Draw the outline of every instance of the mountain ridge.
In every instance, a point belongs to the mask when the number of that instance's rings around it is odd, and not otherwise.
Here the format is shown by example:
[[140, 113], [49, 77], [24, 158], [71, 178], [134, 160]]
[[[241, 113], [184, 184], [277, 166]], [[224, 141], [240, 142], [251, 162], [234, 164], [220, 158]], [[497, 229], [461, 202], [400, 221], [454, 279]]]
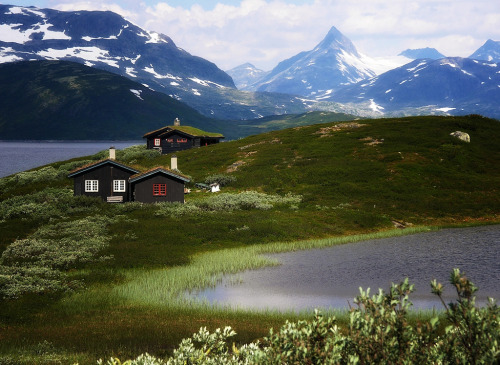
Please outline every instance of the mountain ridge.
[[271, 92], [282, 92], [286, 90], [291, 93], [308, 97], [314, 97], [318, 92], [337, 88], [346, 83], [353, 83], [374, 76], [375, 72], [371, 70], [352, 42], [333, 26], [324, 38], [310, 51], [301, 52], [279, 63], [271, 72], [248, 89]]
[[237, 90], [231, 77], [211, 62], [197, 56], [192, 55], [175, 45], [174, 41], [166, 35], [145, 30], [128, 21], [119, 15], [109, 11], [83, 11], [65, 12], [56, 10], [8, 5], [0, 5], [0, 27], [2, 31], [0, 42], [0, 63], [24, 60], [63, 60], [77, 62], [118, 74], [143, 84], [150, 88], [182, 101], [208, 117], [227, 119], [248, 119], [266, 115], [307, 111], [308, 106], [304, 101], [289, 95], [248, 95]]

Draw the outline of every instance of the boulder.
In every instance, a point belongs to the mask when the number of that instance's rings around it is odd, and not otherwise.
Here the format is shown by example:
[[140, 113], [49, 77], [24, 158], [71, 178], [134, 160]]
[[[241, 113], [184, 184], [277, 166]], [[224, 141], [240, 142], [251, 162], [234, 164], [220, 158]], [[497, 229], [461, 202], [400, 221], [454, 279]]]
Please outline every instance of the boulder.
[[470, 138], [469, 134], [468, 134], [464, 132], [459, 131], [455, 131], [455, 132], [450, 133], [450, 135], [455, 137], [465, 142], [470, 143]]

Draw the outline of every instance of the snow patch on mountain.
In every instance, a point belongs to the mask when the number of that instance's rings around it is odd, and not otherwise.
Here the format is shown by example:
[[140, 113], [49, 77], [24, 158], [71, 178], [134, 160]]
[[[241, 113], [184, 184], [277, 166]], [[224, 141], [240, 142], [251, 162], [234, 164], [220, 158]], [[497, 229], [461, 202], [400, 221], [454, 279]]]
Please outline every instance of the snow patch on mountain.
[[154, 75], [155, 78], [160, 79], [173, 79], [179, 81], [183, 81], [182, 78], [174, 76], [170, 74], [163, 75], [156, 72], [153, 66], [151, 64], [150, 67], [145, 67], [143, 70]]
[[130, 89], [130, 90], [135, 96], [141, 100], [145, 100], [141, 97], [142, 90]]
[[122, 60], [118, 57], [110, 57], [109, 52], [101, 49], [97, 47], [93, 46], [94, 47], [72, 47], [64, 49], [58, 49], [50, 48], [38, 52], [37, 55], [46, 59], [51, 60], [55, 60], [67, 58], [77, 57], [84, 60], [92, 62], [101, 62], [116, 68], [120, 68], [118, 61]]

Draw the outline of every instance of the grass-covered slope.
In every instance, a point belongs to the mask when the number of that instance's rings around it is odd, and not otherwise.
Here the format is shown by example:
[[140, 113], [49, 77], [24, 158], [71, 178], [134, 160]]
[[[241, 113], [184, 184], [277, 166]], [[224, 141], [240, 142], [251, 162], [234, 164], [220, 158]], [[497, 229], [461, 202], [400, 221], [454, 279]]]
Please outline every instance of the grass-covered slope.
[[[270, 326], [278, 326], [291, 315], [271, 315], [207, 309], [179, 305], [168, 296], [184, 289], [179, 280], [198, 281], [197, 275], [208, 276], [251, 260], [241, 255], [231, 256], [221, 249], [265, 248], [267, 243], [279, 241], [294, 247], [297, 240], [394, 230], [394, 221], [401, 225], [448, 225], [500, 221], [500, 170], [500, 122], [477, 116], [463, 117], [422, 117], [319, 124], [278, 131], [177, 153], [179, 170], [201, 183], [209, 176], [220, 174], [232, 177], [219, 194], [198, 193], [193, 185], [184, 205], [107, 204], [96, 200], [72, 196], [72, 181], [66, 178], [68, 171], [89, 160], [103, 158], [104, 154], [54, 164], [0, 180], [0, 252], [0, 287], [7, 299], [0, 300], [0, 360], [29, 364], [62, 358], [66, 362], [95, 363], [96, 358], [114, 355], [125, 359], [147, 351], [161, 357], [204, 325], [212, 329], [230, 324], [238, 333], [237, 342], [248, 342], [267, 334]], [[135, 148], [117, 152], [118, 160], [141, 169], [170, 164], [170, 157]], [[468, 133], [471, 140], [468, 144], [449, 135], [458, 130]], [[220, 267], [204, 272], [218, 254]]]
[[[336, 207], [348, 204], [351, 210], [381, 219], [385, 217], [419, 223], [435, 219], [477, 217], [497, 214], [500, 200], [498, 190], [500, 173], [496, 167], [500, 159], [500, 125], [498, 121], [475, 116], [463, 117], [424, 117], [372, 120], [305, 126], [253, 136], [234, 142], [221, 144], [208, 151], [203, 149], [186, 151], [178, 154], [180, 168], [198, 179], [213, 171], [231, 173], [238, 179], [236, 186], [242, 189], [257, 189], [267, 192], [302, 194], [307, 205], [316, 206], [324, 213]], [[468, 133], [471, 139], [470, 143], [462, 142], [449, 134], [458, 130]], [[168, 156], [162, 158], [167, 163]]]
[[204, 130], [217, 132], [220, 128], [216, 121], [202, 115], [187, 105], [159, 92], [154, 91], [143, 85], [118, 75], [79, 64], [65, 61], [26, 61], [0, 65], [0, 139], [35, 140], [65, 140], [133, 140], [140, 139], [144, 133], [172, 123], [175, 118], [180, 118], [184, 123]]

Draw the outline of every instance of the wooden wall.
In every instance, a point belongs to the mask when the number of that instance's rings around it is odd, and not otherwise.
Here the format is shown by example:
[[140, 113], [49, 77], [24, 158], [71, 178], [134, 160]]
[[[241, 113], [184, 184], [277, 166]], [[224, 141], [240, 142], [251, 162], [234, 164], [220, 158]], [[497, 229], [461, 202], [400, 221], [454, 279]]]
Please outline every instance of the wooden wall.
[[[146, 177], [138, 181], [130, 183], [133, 195], [133, 200], [136, 201], [146, 203], [169, 202], [179, 202], [184, 203], [184, 183], [182, 180], [167, 176], [163, 174], [159, 173], [154, 175]], [[167, 184], [167, 192], [166, 196], [153, 196], [153, 184]]]
[[[106, 165], [102, 165], [74, 177], [74, 195], [83, 195], [99, 197], [106, 202], [108, 196], [123, 196], [123, 201], [129, 201], [129, 190], [130, 186], [128, 180], [130, 176], [134, 174], [134, 173], [116, 166]], [[98, 192], [85, 192], [85, 180], [99, 180]], [[125, 180], [125, 192], [113, 192], [113, 180]]]

